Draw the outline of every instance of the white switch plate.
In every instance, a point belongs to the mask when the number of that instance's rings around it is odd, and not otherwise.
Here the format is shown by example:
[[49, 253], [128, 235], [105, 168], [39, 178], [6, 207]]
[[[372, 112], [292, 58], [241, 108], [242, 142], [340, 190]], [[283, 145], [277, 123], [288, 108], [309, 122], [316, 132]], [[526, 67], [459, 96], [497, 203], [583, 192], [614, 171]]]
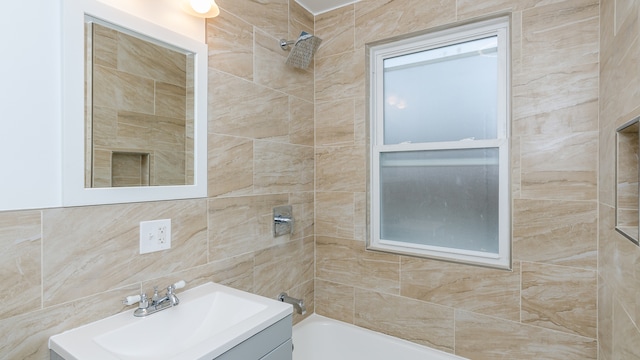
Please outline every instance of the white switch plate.
[[171, 219], [161, 219], [163, 220], [146, 221], [140, 222], [140, 254], [144, 254], [159, 251], [166, 250], [171, 248]]

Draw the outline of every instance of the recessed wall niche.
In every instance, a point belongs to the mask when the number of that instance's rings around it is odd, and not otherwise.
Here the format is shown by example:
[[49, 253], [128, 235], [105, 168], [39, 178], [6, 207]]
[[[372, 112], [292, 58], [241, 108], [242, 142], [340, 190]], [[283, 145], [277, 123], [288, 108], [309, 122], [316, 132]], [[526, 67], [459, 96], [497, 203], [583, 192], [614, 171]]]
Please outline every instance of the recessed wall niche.
[[617, 128], [616, 144], [616, 230], [638, 246], [640, 237], [639, 230], [640, 217], [639, 208], [639, 133], [640, 126], [639, 123], [640, 118], [636, 118]]
[[150, 177], [150, 163], [149, 159], [150, 155], [147, 153], [138, 153], [114, 152], [112, 154], [111, 169], [111, 181], [110, 186], [114, 187], [129, 186], [149, 186], [151, 182]]

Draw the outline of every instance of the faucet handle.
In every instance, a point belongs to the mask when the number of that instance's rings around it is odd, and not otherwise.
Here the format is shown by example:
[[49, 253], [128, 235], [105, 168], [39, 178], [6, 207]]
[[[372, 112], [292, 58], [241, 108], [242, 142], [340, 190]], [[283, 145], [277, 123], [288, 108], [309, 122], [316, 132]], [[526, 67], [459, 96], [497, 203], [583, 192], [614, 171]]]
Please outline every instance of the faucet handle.
[[132, 305], [141, 301], [141, 295], [134, 295], [132, 296], [128, 296], [121, 302], [125, 305]]
[[154, 292], [152, 297], [152, 301], [156, 302], [160, 298], [158, 292], [158, 287], [156, 286], [154, 286]]
[[184, 280], [180, 280], [172, 285], [174, 289], [175, 290], [183, 288], [186, 286], [186, 282]]
[[140, 296], [140, 301], [138, 305], [138, 306], [140, 309], [144, 309], [148, 307], [149, 305], [147, 295], [144, 293], [143, 292]]

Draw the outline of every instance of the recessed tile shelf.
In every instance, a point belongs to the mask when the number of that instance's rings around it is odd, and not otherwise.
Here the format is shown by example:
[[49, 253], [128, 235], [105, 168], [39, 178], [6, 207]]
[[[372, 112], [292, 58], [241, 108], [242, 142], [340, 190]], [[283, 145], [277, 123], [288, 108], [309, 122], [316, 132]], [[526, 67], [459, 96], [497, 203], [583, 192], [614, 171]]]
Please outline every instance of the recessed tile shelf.
[[634, 243], [638, 245], [640, 236], [639, 231], [640, 216], [639, 209], [639, 171], [640, 167], [639, 162], [639, 132], [640, 126], [639, 122], [640, 117], [628, 122], [617, 129], [616, 140], [616, 230]]

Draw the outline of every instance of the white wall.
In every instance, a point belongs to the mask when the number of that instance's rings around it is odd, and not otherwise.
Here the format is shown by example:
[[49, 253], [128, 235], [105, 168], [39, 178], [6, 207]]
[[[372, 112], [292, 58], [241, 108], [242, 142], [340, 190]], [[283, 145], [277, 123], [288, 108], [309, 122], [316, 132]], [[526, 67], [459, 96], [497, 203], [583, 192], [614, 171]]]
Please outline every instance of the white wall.
[[61, 182], [60, 168], [61, 140], [61, 114], [60, 71], [61, 65], [60, 0], [38, 0], [34, 1], [11, 1], [3, 3], [3, 9], [0, 13], [0, 43], [3, 49], [0, 61], [0, 210], [58, 206], [61, 200], [60, 188]]
[[[61, 206], [61, 157], [62, 109], [61, 46], [61, 8], [63, 0], [32, 0], [28, 1], [10, 1], [3, 4], [3, 9], [0, 13], [0, 43], [3, 49], [0, 63], [0, 211], [11, 210], [56, 207]], [[205, 35], [205, 21], [180, 12], [177, 0], [101, 0], [103, 2], [203, 42]]]

